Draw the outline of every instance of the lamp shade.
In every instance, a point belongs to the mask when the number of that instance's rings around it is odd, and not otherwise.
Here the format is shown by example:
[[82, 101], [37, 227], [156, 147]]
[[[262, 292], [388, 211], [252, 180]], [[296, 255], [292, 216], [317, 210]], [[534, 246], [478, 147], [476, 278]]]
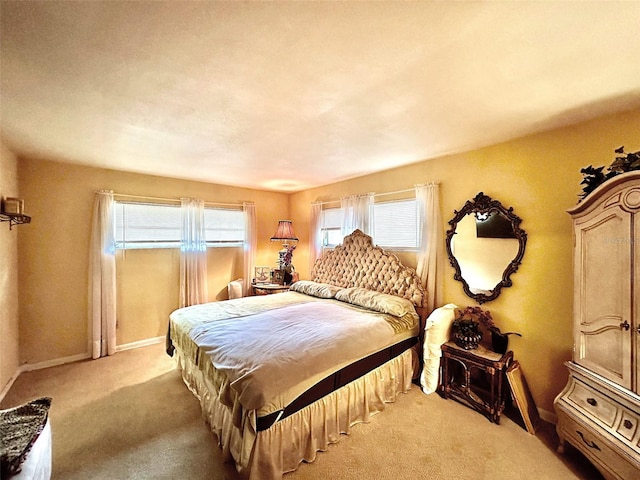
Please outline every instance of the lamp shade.
[[299, 241], [293, 230], [292, 223], [290, 220], [280, 220], [275, 234], [271, 237], [270, 241], [288, 241], [292, 240], [295, 241]]

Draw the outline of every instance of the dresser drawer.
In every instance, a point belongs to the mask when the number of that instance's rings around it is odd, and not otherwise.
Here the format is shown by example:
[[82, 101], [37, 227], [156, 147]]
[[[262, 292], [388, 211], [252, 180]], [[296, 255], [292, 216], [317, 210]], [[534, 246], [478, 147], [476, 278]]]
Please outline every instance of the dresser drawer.
[[607, 434], [599, 431], [597, 427], [578, 422], [563, 410], [558, 410], [558, 433], [584, 454], [602, 473], [607, 479], [634, 480], [640, 478], [640, 464], [629, 456], [614, 449], [605, 439]]
[[623, 409], [621, 413], [621, 418], [616, 430], [620, 435], [626, 439], [631, 442], [635, 435], [638, 430], [638, 426], [640, 422], [638, 417], [635, 413], [627, 411], [626, 409]]
[[572, 387], [566, 396], [567, 401], [580, 411], [581, 411], [589, 417], [593, 417], [610, 428], [613, 428], [620, 405], [598, 392], [588, 385], [574, 379]]

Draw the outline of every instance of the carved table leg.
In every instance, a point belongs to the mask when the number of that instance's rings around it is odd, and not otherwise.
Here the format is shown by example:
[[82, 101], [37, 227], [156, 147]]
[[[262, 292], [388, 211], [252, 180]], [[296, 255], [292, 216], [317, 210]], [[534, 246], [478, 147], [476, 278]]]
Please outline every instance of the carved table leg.
[[564, 438], [560, 436], [559, 439], [559, 443], [557, 448], [557, 452], [560, 454], [564, 454], [565, 452], [565, 440]]

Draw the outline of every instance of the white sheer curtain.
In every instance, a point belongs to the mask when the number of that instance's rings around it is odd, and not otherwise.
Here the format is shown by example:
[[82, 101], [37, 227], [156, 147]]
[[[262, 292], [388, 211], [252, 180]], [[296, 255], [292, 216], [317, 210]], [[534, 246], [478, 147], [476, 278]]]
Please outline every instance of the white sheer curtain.
[[415, 186], [418, 215], [418, 230], [420, 237], [420, 248], [417, 258], [417, 273], [421, 278], [427, 291], [427, 308], [433, 311], [440, 303], [441, 293], [438, 288], [438, 278], [442, 273], [443, 267], [442, 263], [444, 256], [442, 217], [440, 213], [439, 194], [439, 184], [429, 184], [427, 185], [419, 185]]
[[310, 228], [309, 257], [309, 273], [312, 270], [316, 260], [322, 256], [322, 237], [321, 233], [322, 223], [322, 202], [311, 203]]
[[245, 214], [245, 230], [243, 268], [244, 279], [243, 286], [243, 296], [251, 296], [251, 280], [254, 276], [255, 258], [257, 250], [256, 212], [255, 204], [251, 203], [243, 203], [243, 210]]
[[89, 312], [92, 358], [96, 359], [100, 357], [114, 354], [116, 350], [116, 280], [115, 247], [114, 199], [111, 191], [96, 192], [94, 203], [90, 245], [89, 276]]
[[373, 229], [373, 221], [371, 213], [371, 209], [373, 204], [374, 193], [359, 195], [354, 195], [341, 198], [341, 207], [343, 211], [342, 233], [343, 237], [351, 234], [354, 230], [359, 229], [367, 235], [372, 235]]
[[206, 241], [204, 221], [204, 202], [197, 199], [181, 198], [181, 238], [180, 261], [180, 299], [179, 306], [183, 307], [208, 302], [207, 276]]

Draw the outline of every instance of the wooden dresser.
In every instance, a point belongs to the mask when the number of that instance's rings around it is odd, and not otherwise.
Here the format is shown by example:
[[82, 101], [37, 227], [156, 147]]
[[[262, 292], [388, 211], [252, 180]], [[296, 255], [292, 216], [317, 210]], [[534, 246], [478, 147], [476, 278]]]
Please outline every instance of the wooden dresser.
[[557, 431], [560, 439], [558, 450], [563, 453], [567, 441], [581, 451], [602, 473], [606, 479], [640, 479], [640, 339], [640, 170], [619, 175], [602, 184], [569, 212], [574, 221], [574, 302], [573, 325], [574, 344], [573, 361], [566, 363], [569, 370], [569, 382], [553, 403], [558, 417]]

